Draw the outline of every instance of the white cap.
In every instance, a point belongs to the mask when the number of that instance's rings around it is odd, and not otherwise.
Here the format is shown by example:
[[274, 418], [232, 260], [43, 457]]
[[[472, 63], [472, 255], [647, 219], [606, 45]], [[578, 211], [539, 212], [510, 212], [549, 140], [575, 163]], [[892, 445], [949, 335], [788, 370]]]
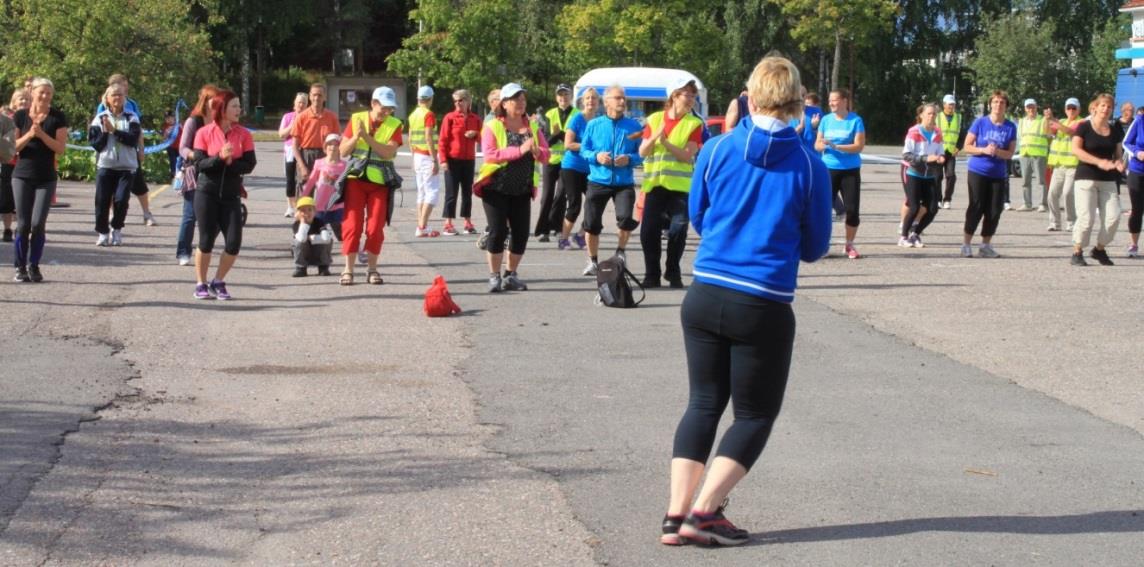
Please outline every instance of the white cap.
[[522, 92], [528, 92], [519, 83], [507, 83], [501, 89], [501, 99], [503, 100], [511, 98]]
[[1072, 106], [1076, 107], [1078, 110], [1080, 107], [1080, 102], [1077, 98], [1074, 97], [1067, 99], [1065, 103], [1065, 107]]
[[428, 85], [424, 85], [418, 89], [417, 95], [418, 99], [424, 100], [425, 99], [431, 99], [434, 95], [434, 91], [432, 87]]
[[695, 79], [684, 77], [682, 76], [675, 79], [667, 88], [667, 98], [671, 97], [672, 93], [687, 86], [688, 84], [695, 85]]
[[335, 133], [331, 133], [326, 136], [324, 140], [324, 144], [328, 144], [332, 142], [341, 142], [341, 136]]
[[388, 87], [382, 86], [377, 88], [373, 91], [371, 99], [379, 102], [383, 106], [397, 108], [397, 102], [394, 90]]
[[956, 99], [953, 94], [948, 94], [943, 97], [943, 104], [956, 104]]
[[1025, 107], [1033, 106], [1037, 106], [1037, 104], [1035, 100], [1031, 98], [1026, 98], [1023, 105]]

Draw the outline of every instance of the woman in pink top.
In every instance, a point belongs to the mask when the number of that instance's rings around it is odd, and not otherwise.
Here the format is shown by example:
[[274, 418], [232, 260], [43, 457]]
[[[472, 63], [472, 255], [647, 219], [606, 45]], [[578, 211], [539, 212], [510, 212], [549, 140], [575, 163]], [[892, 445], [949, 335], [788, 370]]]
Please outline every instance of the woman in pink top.
[[308, 104], [308, 94], [304, 92], [298, 92], [295, 97], [292, 111], [285, 114], [282, 119], [278, 133], [280, 138], [284, 140], [284, 147], [286, 182], [286, 194], [288, 206], [284, 217], [293, 217], [296, 200], [296, 172], [295, 157], [293, 149], [293, 122], [297, 114], [306, 109]]
[[302, 189], [302, 196], [311, 196], [312, 190], [315, 203], [316, 213], [315, 217], [330, 225], [333, 229], [334, 234], [341, 240], [341, 224], [344, 208], [344, 203], [329, 204], [336, 193], [335, 182], [346, 169], [346, 162], [341, 159], [339, 146], [342, 137], [335, 133], [327, 135], [324, 141], [324, 149], [326, 157], [317, 161]]
[[[256, 163], [254, 143], [250, 132], [238, 123], [241, 112], [241, 102], [233, 91], [223, 90], [210, 102], [214, 122], [199, 129], [195, 136], [194, 152], [198, 173], [194, 202], [195, 215], [199, 225], [199, 243], [195, 263], [197, 279], [195, 299], [207, 299], [213, 296], [220, 300], [230, 299], [224, 280], [235, 261], [241, 246], [242, 232], [241, 199], [243, 176], [252, 171]], [[210, 283], [206, 283], [214, 242], [220, 232], [224, 233], [225, 250], [220, 260], [216, 276]]]

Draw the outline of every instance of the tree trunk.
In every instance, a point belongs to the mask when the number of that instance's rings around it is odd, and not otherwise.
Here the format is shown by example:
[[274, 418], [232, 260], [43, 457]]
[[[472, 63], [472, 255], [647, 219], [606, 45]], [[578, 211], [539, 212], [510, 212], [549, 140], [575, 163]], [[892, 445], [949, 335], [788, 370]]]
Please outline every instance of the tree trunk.
[[251, 72], [251, 61], [249, 45], [245, 45], [243, 50], [241, 68], [241, 85], [242, 95], [241, 95], [243, 111], [244, 114], [249, 114], [250, 110]]
[[836, 33], [836, 39], [832, 64], [831, 81], [831, 90], [835, 90], [839, 88], [840, 74], [840, 69], [842, 54], [842, 40], [840, 31]]

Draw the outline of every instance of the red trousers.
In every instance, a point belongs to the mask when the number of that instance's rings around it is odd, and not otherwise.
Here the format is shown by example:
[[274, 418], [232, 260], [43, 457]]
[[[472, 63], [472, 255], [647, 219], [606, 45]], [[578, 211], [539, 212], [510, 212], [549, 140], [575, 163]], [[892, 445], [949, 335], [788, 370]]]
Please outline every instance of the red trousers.
[[344, 255], [356, 254], [359, 249], [363, 223], [365, 219], [366, 238], [365, 251], [379, 256], [384, 237], [384, 229], [388, 207], [388, 190], [385, 186], [358, 179], [348, 179], [344, 199], [344, 216], [342, 224], [342, 251]]

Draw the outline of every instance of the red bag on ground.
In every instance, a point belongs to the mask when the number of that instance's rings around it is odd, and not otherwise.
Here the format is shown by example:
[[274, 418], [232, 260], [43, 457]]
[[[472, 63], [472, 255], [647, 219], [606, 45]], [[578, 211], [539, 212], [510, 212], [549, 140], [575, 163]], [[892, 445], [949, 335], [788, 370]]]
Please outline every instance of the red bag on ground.
[[424, 310], [428, 317], [446, 317], [453, 314], [462, 313], [461, 309], [452, 299], [443, 276], [437, 275], [433, 283], [428, 289], [425, 295]]

